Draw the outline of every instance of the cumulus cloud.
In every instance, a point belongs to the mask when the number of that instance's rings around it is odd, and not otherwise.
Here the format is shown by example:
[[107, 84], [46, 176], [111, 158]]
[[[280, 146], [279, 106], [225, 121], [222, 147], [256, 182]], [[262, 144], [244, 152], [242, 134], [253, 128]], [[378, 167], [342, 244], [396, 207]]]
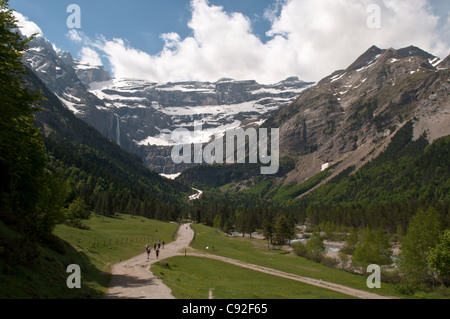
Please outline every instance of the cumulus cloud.
[[[400, 1], [396, 0], [349, 0], [345, 1], [325, 0], [308, 0], [298, 1], [292, 0], [286, 2], [281, 11], [280, 15], [273, 20], [272, 28], [268, 33], [269, 35], [282, 34], [297, 53], [301, 64], [298, 70], [304, 77], [317, 80], [337, 69], [344, 68], [371, 46], [375, 45], [381, 48], [399, 48], [414, 45], [444, 58], [450, 49], [450, 45], [440, 38], [436, 29], [438, 18], [432, 14], [427, 1], [423, 0]], [[372, 14], [366, 10], [372, 4], [377, 4], [381, 11], [381, 28], [368, 28], [367, 21]]]
[[93, 66], [97, 66], [102, 65], [102, 61], [98, 53], [93, 49], [89, 47], [83, 47], [79, 54], [80, 56], [80, 62], [84, 64], [88, 64]]
[[[262, 83], [273, 83], [294, 75], [306, 80], [317, 81], [338, 69], [345, 68], [372, 45], [376, 45], [381, 48], [397, 48], [414, 45], [441, 57], [447, 56], [450, 50], [450, 45], [437, 30], [438, 17], [434, 15], [427, 0], [277, 0], [274, 5], [266, 10], [265, 17], [271, 21], [271, 27], [267, 34], [269, 40], [264, 42], [253, 33], [250, 19], [238, 12], [228, 13], [223, 7], [210, 4], [207, 0], [191, 0], [192, 17], [187, 26], [192, 30], [192, 35], [182, 39], [177, 33], [168, 33], [160, 35], [165, 44], [158, 54], [152, 55], [134, 48], [123, 39], [102, 39], [96, 42], [96, 48], [102, 50], [110, 62], [115, 77], [131, 77], [160, 82], [188, 80], [214, 81], [223, 77], [238, 79], [254, 79]], [[368, 28], [367, 21], [370, 15], [367, 9], [370, 4], [377, 4], [381, 10], [381, 28]]]
[[29, 37], [34, 34], [37, 34], [37, 36], [43, 36], [43, 32], [42, 31], [39, 27], [38, 25], [31, 21], [20, 13], [13, 10], [13, 14], [17, 21], [17, 24], [20, 30], [20, 31], [24, 36]]
[[71, 29], [66, 33], [66, 37], [67, 37], [72, 41], [78, 43], [82, 43], [83, 41], [84, 36], [83, 33], [80, 32], [75, 29]]
[[177, 33], [168, 33], [160, 36], [165, 42], [165, 46], [159, 54], [153, 56], [133, 48], [123, 39], [102, 40], [97, 45], [109, 58], [113, 72], [116, 77], [136, 77], [160, 82], [169, 81], [194, 80], [215, 81], [222, 77], [229, 77], [237, 79], [256, 79], [262, 82], [272, 82], [276, 79], [280, 80], [296, 73], [292, 66], [296, 61], [297, 57], [290, 47], [288, 43], [280, 43], [281, 36], [274, 36], [272, 40], [265, 44], [253, 34], [250, 20], [241, 13], [226, 13], [222, 7], [211, 5], [205, 0], [193, 0], [191, 4], [192, 10], [192, 18], [188, 25], [192, 30], [193, 35], [182, 39]]

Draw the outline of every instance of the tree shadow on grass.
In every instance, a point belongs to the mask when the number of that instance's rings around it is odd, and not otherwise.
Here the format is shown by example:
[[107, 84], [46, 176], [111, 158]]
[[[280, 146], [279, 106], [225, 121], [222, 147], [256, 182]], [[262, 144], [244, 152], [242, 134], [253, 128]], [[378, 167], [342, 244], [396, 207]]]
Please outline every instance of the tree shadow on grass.
[[[109, 289], [113, 291], [116, 290], [113, 288], [120, 288], [120, 291], [114, 292], [109, 292], [105, 294], [104, 299], [128, 299], [131, 297], [124, 297], [122, 294], [123, 290], [128, 289], [135, 289], [139, 292], [151, 286], [156, 286], [158, 278], [149, 278], [143, 279], [139, 277], [135, 276], [127, 275], [111, 275], [111, 281], [109, 285]], [[146, 299], [146, 296], [136, 296], [132, 298], [141, 299]]]

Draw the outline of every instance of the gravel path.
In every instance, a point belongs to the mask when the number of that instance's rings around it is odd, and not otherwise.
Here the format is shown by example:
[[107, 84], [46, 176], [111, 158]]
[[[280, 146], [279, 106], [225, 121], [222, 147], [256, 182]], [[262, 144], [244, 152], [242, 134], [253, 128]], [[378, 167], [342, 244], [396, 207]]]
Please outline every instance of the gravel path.
[[163, 284], [162, 280], [156, 277], [151, 273], [150, 268], [152, 264], [161, 260], [179, 255], [182, 249], [188, 247], [192, 240], [194, 235], [193, 230], [187, 225], [181, 225], [179, 230], [177, 239], [173, 242], [165, 245], [164, 249], [160, 249], [159, 259], [157, 259], [154, 251], [152, 250], [149, 261], [147, 258], [147, 254], [145, 251], [140, 255], [126, 261], [114, 265], [111, 270], [112, 277], [108, 291], [103, 298], [108, 299], [174, 299], [170, 288]]
[[[117, 264], [112, 267], [112, 278], [109, 289], [105, 297], [107, 299], [174, 299], [170, 288], [163, 284], [162, 280], [154, 276], [150, 270], [150, 266], [154, 263], [170, 257], [184, 255], [184, 249], [188, 248], [195, 234], [188, 223], [180, 226], [177, 239], [160, 250], [159, 260], [157, 260], [154, 252], [152, 250], [150, 260], [147, 260], [147, 254], [145, 253], [126, 261]], [[195, 253], [189, 252], [188, 255], [203, 258], [214, 259], [244, 268], [285, 278], [327, 289], [335, 291], [362, 299], [390, 299], [390, 297], [383, 296], [368, 292], [355, 289], [341, 285], [320, 280], [296, 275], [257, 265], [249, 264], [229, 258], [202, 253]]]

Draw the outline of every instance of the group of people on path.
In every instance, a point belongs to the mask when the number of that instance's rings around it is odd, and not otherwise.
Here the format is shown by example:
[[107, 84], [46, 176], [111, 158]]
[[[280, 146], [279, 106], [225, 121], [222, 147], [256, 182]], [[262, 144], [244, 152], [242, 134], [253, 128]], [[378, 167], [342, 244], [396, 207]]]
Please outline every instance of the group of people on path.
[[[161, 242], [159, 239], [158, 242], [153, 244], [153, 247], [156, 254], [156, 259], [159, 259], [159, 255], [161, 247], [162, 244], [162, 247], [164, 250], [165, 242], [164, 240], [161, 244]], [[147, 242], [146, 248], [147, 256], [148, 256], [147, 260], [151, 259], [150, 258], [151, 250], [151, 248]]]

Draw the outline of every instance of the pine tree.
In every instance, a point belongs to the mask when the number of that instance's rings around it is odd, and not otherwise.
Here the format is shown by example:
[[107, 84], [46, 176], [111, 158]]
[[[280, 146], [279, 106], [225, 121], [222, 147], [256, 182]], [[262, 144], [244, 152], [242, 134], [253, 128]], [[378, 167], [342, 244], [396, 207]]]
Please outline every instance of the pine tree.
[[24, 87], [24, 77], [27, 72], [21, 61], [24, 53], [31, 38], [23, 38], [17, 31], [17, 22], [14, 17], [13, 12], [8, 6], [8, 0], [1, 0], [0, 5], [0, 105], [1, 109], [0, 124], [0, 208], [3, 220], [8, 220], [16, 225], [20, 223], [29, 233], [41, 233], [45, 235], [51, 232], [55, 223], [60, 219], [62, 212], [61, 207], [51, 205], [48, 201], [55, 199], [54, 192], [59, 190], [54, 186], [59, 183], [50, 174], [46, 169], [47, 161], [45, 148], [40, 131], [34, 126], [34, 113], [39, 110], [38, 103], [41, 98], [40, 92], [33, 92]]
[[293, 226], [285, 215], [284, 214], [279, 217], [278, 218], [275, 227], [274, 240], [279, 244], [284, 244], [294, 236], [294, 228]]
[[268, 248], [270, 248], [274, 234], [274, 226], [272, 222], [269, 218], [266, 218], [263, 223], [263, 234], [264, 236], [267, 240], [268, 244]]

